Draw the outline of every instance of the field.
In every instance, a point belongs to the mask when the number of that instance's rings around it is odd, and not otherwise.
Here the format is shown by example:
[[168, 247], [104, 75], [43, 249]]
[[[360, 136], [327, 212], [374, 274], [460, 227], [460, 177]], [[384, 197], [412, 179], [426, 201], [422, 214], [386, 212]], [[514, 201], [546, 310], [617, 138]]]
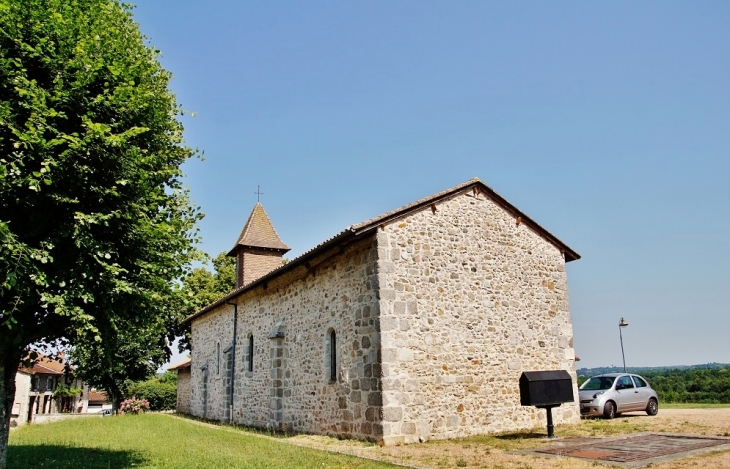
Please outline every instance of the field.
[[[245, 468], [378, 468], [395, 467], [379, 460], [412, 467], [447, 468], [458, 467], [500, 469], [584, 468], [595, 466], [591, 461], [567, 458], [550, 459], [509, 453], [515, 450], [525, 450], [549, 445], [543, 427], [525, 432], [442, 441], [434, 441], [422, 444], [388, 447], [311, 435], [275, 436], [198, 422], [164, 414], [107, 418], [94, 418], [26, 427], [12, 431], [8, 468], [126, 468], [130, 467], [155, 468], [224, 468], [228, 467]], [[555, 434], [561, 438], [588, 436], [612, 436], [641, 432], [663, 432], [718, 436], [730, 436], [730, 409], [726, 406], [713, 406], [709, 408], [662, 408], [658, 416], [649, 417], [642, 413], [628, 414], [611, 421], [590, 419], [573, 426], [558, 426]], [[659, 469], [730, 468], [730, 450], [654, 465]], [[360, 456], [368, 459], [358, 459], [349, 455]]]

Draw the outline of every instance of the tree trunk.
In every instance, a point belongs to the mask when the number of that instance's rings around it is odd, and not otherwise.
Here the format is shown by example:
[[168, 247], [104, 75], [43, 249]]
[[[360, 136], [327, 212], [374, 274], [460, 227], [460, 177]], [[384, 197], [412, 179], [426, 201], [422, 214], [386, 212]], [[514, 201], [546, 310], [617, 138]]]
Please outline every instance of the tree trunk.
[[110, 398], [112, 402], [112, 414], [115, 415], [119, 414], [119, 409], [122, 401], [122, 397], [121, 394], [115, 394], [111, 395], [110, 393]]
[[6, 469], [7, 465], [7, 455], [11, 413], [15, 395], [15, 378], [20, 360], [20, 354], [14, 351], [3, 348], [0, 352], [0, 383], [0, 469]]

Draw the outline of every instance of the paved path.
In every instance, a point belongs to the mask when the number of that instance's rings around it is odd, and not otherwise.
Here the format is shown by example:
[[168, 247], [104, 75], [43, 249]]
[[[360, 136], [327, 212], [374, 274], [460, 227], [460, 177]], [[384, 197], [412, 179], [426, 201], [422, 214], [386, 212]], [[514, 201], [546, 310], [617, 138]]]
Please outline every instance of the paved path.
[[730, 449], [730, 437], [713, 437], [696, 435], [645, 433], [610, 438], [583, 439], [578, 443], [569, 440], [557, 447], [553, 446], [532, 451], [525, 453], [542, 454], [587, 459], [629, 468], [636, 468], [686, 457], [706, 452]]

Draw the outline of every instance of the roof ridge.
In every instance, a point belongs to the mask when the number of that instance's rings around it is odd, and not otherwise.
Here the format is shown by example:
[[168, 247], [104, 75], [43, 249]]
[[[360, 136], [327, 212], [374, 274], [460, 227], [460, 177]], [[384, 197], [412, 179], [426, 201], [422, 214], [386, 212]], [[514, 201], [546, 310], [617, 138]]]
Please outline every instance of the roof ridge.
[[348, 229], [356, 231], [369, 227], [395, 215], [400, 214], [409, 210], [456, 192], [468, 187], [476, 183], [480, 183], [486, 186], [479, 178], [473, 178], [469, 180], [415, 201], [387, 212], [354, 225], [351, 225]]
[[[388, 222], [447, 198], [453, 197], [474, 186], [474, 190], [479, 190], [496, 203], [522, 221], [526, 225], [537, 231], [539, 235], [554, 245], [564, 253], [566, 262], [579, 259], [581, 256], [497, 193], [480, 179], [475, 177], [457, 185], [382, 214], [378, 216], [350, 226], [294, 258], [286, 264], [247, 284], [239, 287], [184, 319], [185, 323], [209, 311], [215, 307], [260, 284], [264, 284], [284, 271], [291, 269], [304, 262], [308, 258], [323, 249], [334, 244], [359, 235]], [[233, 253], [238, 245], [229, 254]]]

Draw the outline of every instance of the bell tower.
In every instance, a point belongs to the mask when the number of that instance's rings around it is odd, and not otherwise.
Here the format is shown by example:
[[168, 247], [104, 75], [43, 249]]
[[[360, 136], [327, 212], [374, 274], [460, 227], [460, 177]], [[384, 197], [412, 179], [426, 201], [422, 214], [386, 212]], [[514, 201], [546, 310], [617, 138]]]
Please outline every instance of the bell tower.
[[227, 255], [236, 258], [236, 289], [246, 285], [263, 276], [282, 265], [282, 256], [291, 249], [279, 237], [261, 203], [257, 201], [235, 245]]

